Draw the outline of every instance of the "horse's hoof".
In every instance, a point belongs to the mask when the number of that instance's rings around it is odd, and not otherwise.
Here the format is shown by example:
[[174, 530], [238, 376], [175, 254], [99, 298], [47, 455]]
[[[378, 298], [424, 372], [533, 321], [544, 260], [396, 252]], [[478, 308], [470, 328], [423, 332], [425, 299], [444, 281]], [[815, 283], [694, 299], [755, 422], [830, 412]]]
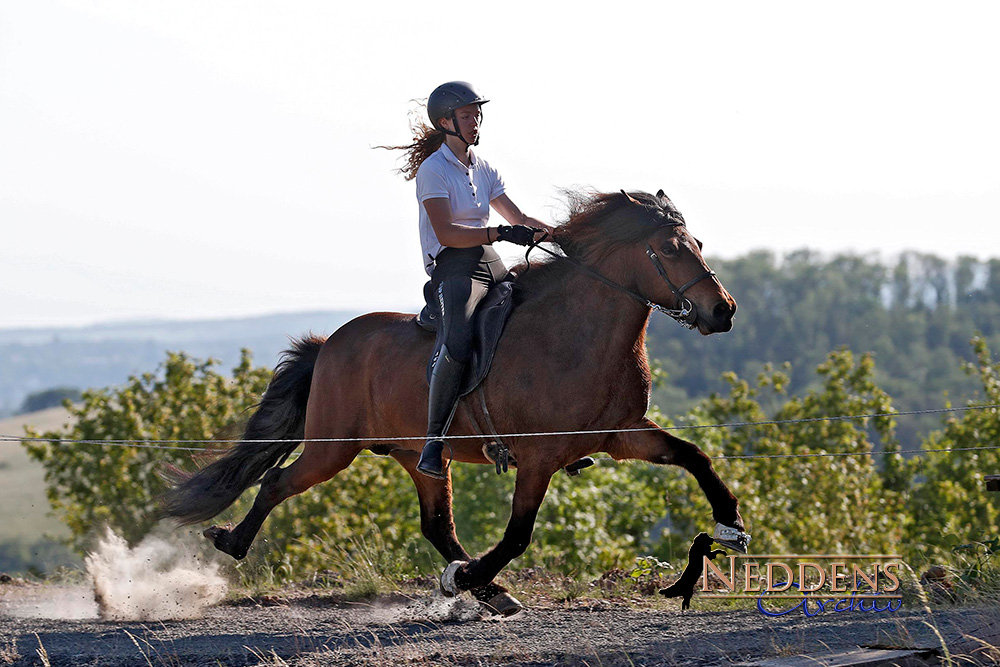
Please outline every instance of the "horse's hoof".
[[517, 599], [507, 592], [503, 592], [498, 594], [486, 602], [481, 603], [488, 613], [495, 615], [501, 615], [508, 618], [521, 612], [526, 608]]
[[456, 560], [450, 563], [440, 577], [440, 589], [443, 595], [447, 597], [454, 597], [460, 594], [461, 590], [459, 589], [455, 580], [458, 569], [467, 564], [467, 561]]
[[203, 536], [212, 542], [218, 549], [220, 540], [231, 532], [231, 526], [227, 524], [226, 526], [222, 526], [214, 525], [207, 528], [202, 532]]
[[752, 537], [749, 534], [736, 528], [717, 523], [713, 535], [713, 541], [725, 547], [741, 553], [746, 554], [748, 544]]
[[203, 536], [210, 540], [217, 550], [227, 554], [237, 560], [242, 560], [247, 554], [247, 550], [239, 551], [233, 549], [229, 539], [232, 532], [232, 524], [227, 524], [224, 526], [213, 525], [203, 531]]

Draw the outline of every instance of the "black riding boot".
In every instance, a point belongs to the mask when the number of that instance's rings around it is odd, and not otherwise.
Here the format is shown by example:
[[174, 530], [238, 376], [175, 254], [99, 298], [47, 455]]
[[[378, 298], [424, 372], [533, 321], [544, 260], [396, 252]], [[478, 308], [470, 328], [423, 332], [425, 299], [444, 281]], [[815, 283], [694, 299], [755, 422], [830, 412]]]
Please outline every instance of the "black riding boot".
[[427, 476], [439, 479], [445, 479], [446, 475], [442, 458], [445, 436], [458, 400], [465, 368], [465, 364], [454, 360], [449, 356], [447, 346], [443, 345], [431, 373], [429, 397], [427, 440], [417, 466], [417, 470]]

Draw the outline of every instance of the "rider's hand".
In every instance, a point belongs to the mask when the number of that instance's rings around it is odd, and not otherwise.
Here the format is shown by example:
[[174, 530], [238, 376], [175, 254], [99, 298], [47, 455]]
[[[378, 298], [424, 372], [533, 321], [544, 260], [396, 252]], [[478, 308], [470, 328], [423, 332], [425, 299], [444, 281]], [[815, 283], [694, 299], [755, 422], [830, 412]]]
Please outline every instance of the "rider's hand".
[[505, 241], [524, 246], [531, 245], [534, 241], [535, 234], [542, 231], [525, 225], [500, 225], [497, 229], [497, 240]]
[[555, 234], [556, 228], [536, 218], [527, 217], [523, 223], [535, 229], [537, 233], [539, 231], [546, 233], [551, 237]]

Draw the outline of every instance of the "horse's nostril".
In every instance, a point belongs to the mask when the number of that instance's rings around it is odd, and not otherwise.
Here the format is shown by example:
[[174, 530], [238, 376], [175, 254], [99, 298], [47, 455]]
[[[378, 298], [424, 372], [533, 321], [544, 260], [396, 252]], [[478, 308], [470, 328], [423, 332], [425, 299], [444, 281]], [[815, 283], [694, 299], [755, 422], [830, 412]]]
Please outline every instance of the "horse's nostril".
[[735, 307], [731, 307], [728, 303], [723, 301], [718, 303], [713, 310], [713, 315], [716, 321], [724, 321], [730, 319], [735, 312]]

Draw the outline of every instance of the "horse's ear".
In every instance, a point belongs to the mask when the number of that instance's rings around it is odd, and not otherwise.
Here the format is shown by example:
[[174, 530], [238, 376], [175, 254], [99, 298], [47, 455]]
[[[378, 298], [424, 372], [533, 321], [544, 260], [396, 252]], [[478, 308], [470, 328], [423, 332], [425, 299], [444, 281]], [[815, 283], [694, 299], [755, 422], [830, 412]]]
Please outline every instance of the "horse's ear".
[[668, 196], [664, 193], [665, 192], [661, 189], [657, 191], [656, 196], [658, 200], [665, 204], [672, 204], [672, 202]]
[[640, 202], [627, 193], [624, 189], [619, 190], [626, 198], [630, 203], [641, 205], [641, 202]]

